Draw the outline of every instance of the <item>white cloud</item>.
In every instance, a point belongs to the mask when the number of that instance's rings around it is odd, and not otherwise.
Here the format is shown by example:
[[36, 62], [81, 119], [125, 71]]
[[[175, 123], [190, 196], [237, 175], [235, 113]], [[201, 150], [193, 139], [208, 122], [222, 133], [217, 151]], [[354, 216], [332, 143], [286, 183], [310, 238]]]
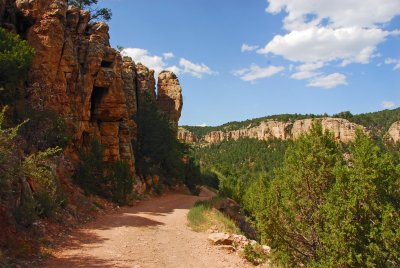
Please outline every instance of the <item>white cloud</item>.
[[[337, 73], [326, 75], [316, 71], [331, 62], [340, 62], [335, 67], [344, 67], [353, 63], [368, 64], [373, 57], [380, 55], [377, 51], [378, 45], [384, 42], [387, 37], [400, 34], [400, 30], [387, 31], [383, 29], [384, 25], [390, 23], [393, 18], [400, 14], [400, 0], [272, 0], [268, 0], [269, 5], [266, 11], [273, 14], [284, 13], [283, 25], [286, 33], [274, 36], [265, 46], [256, 51], [261, 54], [279, 55], [288, 60], [300, 64], [296, 69], [295, 73], [290, 76], [294, 79], [308, 79], [310, 86], [329, 88], [347, 84], [344, 74]], [[394, 69], [400, 69], [400, 61], [389, 64], [395, 64]], [[313, 69], [307, 69], [317, 63], [323, 66]]]
[[171, 71], [175, 74], [177, 75], [181, 74], [182, 71], [178, 66], [174, 65], [172, 66], [170, 66], [165, 69], [165, 70], [170, 71]]
[[390, 22], [396, 15], [400, 14], [400, 1], [396, 0], [310, 0], [268, 0], [269, 4], [267, 12], [276, 14], [285, 11], [287, 15], [284, 20], [284, 26], [288, 31], [303, 29], [312, 26], [326, 24], [333, 28], [350, 27], [367, 27], [372, 28], [379, 24]]
[[162, 57], [156, 55], [152, 55], [148, 50], [139, 48], [125, 48], [121, 51], [121, 55], [130, 57], [137, 63], [141, 63], [146, 66], [150, 69], [153, 69], [155, 72], [155, 76], [157, 77], [159, 73], [167, 68], [167, 64], [164, 61]]
[[203, 123], [195, 126], [200, 127], [207, 127], [208, 125], [209, 124]]
[[388, 109], [393, 108], [395, 105], [396, 104], [392, 101], [383, 101], [382, 104], [383, 108]]
[[308, 85], [307, 86], [311, 87], [315, 87], [324, 88], [328, 89], [336, 87], [340, 85], [347, 85], [346, 76], [342, 74], [338, 73], [334, 73], [332, 74], [319, 76], [310, 80]]
[[244, 81], [253, 81], [258, 79], [270, 77], [284, 70], [285, 68], [281, 66], [272, 66], [264, 67], [264, 68], [254, 64], [248, 68], [237, 70], [233, 72], [235, 76], [237, 76]]
[[255, 50], [259, 48], [259, 46], [257, 45], [249, 45], [245, 43], [243, 44], [242, 44], [241, 48], [241, 52], [250, 52]]
[[173, 58], [174, 58], [174, 54], [171, 52], [165, 52], [167, 53], [163, 53], [163, 56], [165, 60], [167, 60]]
[[160, 56], [151, 54], [148, 50], [139, 48], [124, 48], [121, 52], [121, 56], [128, 56], [132, 58], [136, 63], [141, 63], [149, 68], [155, 70], [155, 77], [158, 77], [159, 73], [163, 70], [168, 70], [173, 72], [177, 75], [185, 73], [188, 73], [195, 77], [200, 78], [205, 74], [212, 75], [217, 73], [213, 71], [208, 67], [204, 64], [195, 64], [184, 58], [181, 58], [179, 62], [179, 66], [175, 65], [171, 65], [167, 64], [166, 60], [174, 58], [176, 56], [171, 52], [167, 52]]
[[314, 77], [321, 74], [315, 71], [325, 66], [323, 62], [316, 62], [314, 63], [306, 63], [297, 67], [296, 68], [297, 73], [292, 74], [291, 78], [300, 80], [307, 79]]
[[200, 78], [202, 78], [203, 75], [213, 75], [217, 73], [213, 71], [208, 67], [208, 66], [202, 63], [200, 64], [193, 63], [190, 61], [184, 58], [181, 58], [179, 64], [179, 65], [182, 69], [183, 74], [184, 73], [188, 73], [195, 77]]
[[389, 33], [380, 29], [364, 29], [355, 27], [347, 28], [334, 29], [323, 27], [319, 28], [313, 27], [308, 29], [297, 31], [293, 31], [285, 35], [277, 35], [263, 48], [257, 51], [262, 54], [273, 53], [271, 54], [280, 55], [291, 61], [298, 62], [326, 62], [340, 60], [348, 62], [367, 63], [374, 54], [377, 45], [382, 42]]
[[385, 58], [385, 64], [392, 65], [394, 65], [393, 70], [400, 70], [400, 59], [387, 58], [386, 60]]

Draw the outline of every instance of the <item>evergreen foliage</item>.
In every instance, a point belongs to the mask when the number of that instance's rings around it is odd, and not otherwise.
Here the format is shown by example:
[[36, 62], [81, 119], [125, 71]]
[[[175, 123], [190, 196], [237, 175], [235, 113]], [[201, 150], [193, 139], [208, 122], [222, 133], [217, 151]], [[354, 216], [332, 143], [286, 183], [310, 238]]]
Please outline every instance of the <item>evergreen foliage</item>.
[[253, 182], [258, 181], [260, 177], [266, 179], [273, 173], [273, 169], [281, 164], [287, 145], [289, 141], [274, 140], [264, 141], [246, 138], [235, 141], [225, 141], [221, 143], [215, 144], [209, 146], [196, 148], [193, 153], [193, 156], [200, 165], [204, 180], [208, 177], [215, 177], [216, 174], [219, 179], [219, 190], [221, 195], [232, 197], [238, 201], [243, 201], [242, 199], [246, 190]]
[[80, 9], [85, 9], [89, 11], [91, 15], [91, 20], [102, 20], [107, 21], [111, 20], [112, 16], [112, 11], [108, 8], [101, 8], [97, 7], [98, 1], [99, 0], [68, 0], [68, 5], [72, 5], [77, 7]]
[[103, 148], [98, 141], [94, 140], [91, 144], [90, 150], [87, 152], [81, 151], [79, 155], [79, 160], [73, 177], [74, 181], [80, 185], [86, 194], [96, 194], [105, 196], [107, 191], [103, 188], [106, 183], [105, 170], [106, 167], [103, 163]]
[[130, 200], [133, 188], [133, 179], [130, 172], [129, 165], [124, 161], [118, 160], [111, 166], [106, 165], [103, 161], [103, 155], [104, 147], [97, 141], [93, 139], [89, 152], [81, 151], [80, 156], [80, 160], [77, 165], [73, 179], [88, 195], [92, 194], [101, 196], [112, 200], [122, 205], [127, 204]]
[[129, 200], [128, 200], [132, 193], [133, 189], [133, 179], [130, 172], [129, 165], [125, 162], [120, 160], [115, 163], [110, 175], [110, 180], [112, 184], [112, 196], [113, 200], [119, 204], [124, 205], [122, 204], [127, 204]]
[[26, 41], [20, 39], [20, 37], [16, 34], [8, 32], [4, 29], [0, 27], [0, 84], [4, 86], [6, 84], [10, 83], [14, 83], [22, 79], [26, 74], [29, 69], [31, 63], [34, 55], [34, 50], [30, 47]]
[[29, 69], [34, 56], [34, 49], [30, 47], [26, 41], [22, 40], [17, 34], [11, 33], [0, 27], [0, 100], [4, 103], [10, 103], [13, 101], [15, 93], [15, 87], [18, 82], [26, 78], [27, 73]]
[[[262, 241], [272, 247], [275, 262], [283, 266], [328, 267], [400, 267], [400, 261], [400, 154], [399, 145], [387, 144], [382, 140], [378, 142], [358, 129], [355, 141], [345, 146], [337, 143], [331, 133], [323, 131], [320, 122], [316, 121], [310, 133], [304, 134], [296, 141], [262, 141], [246, 139], [235, 141], [227, 141], [206, 147], [199, 147], [193, 152], [196, 162], [200, 164], [202, 170], [213, 170], [220, 180], [220, 194], [229, 196], [239, 201], [247, 214], [253, 221]], [[382, 122], [381, 126], [389, 123]]]
[[[212, 131], [232, 131], [244, 128], [259, 126], [261, 122], [268, 120], [274, 120], [282, 122], [292, 122], [303, 119], [311, 118], [330, 117], [326, 114], [321, 115], [309, 114], [279, 114], [269, 116], [241, 121], [228, 122], [220, 126], [208, 126], [204, 127], [196, 126], [181, 126], [184, 128], [192, 132], [200, 139]], [[389, 129], [390, 125], [397, 121], [400, 121], [400, 108], [390, 110], [385, 110], [376, 112], [359, 114], [355, 115], [348, 111], [343, 112], [330, 116], [335, 118], [342, 118], [361, 125], [381, 134]]]
[[177, 136], [175, 128], [164, 114], [158, 108], [148, 95], [146, 96], [139, 107], [135, 120], [138, 126], [137, 133], [137, 143], [134, 144], [136, 155], [136, 163], [138, 172], [144, 176], [151, 175], [161, 175], [163, 182], [169, 185], [173, 185], [179, 182], [185, 182], [185, 166], [183, 162], [184, 153], [187, 149], [184, 144], [178, 141], [176, 137]]

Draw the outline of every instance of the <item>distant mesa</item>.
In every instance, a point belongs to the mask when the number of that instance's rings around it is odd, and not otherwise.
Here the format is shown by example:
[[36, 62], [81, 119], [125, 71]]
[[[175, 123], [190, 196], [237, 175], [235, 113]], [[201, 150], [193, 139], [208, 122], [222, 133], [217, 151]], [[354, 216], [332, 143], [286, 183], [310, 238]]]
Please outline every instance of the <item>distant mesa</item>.
[[[315, 120], [319, 120], [321, 123], [324, 130], [327, 130], [333, 133], [335, 140], [344, 143], [348, 143], [354, 140], [356, 136], [356, 130], [361, 129], [365, 132], [369, 132], [369, 129], [362, 125], [351, 122], [347, 119], [330, 117], [322, 117], [318, 118], [309, 118], [297, 120], [290, 122], [286, 122], [270, 119], [259, 122], [257, 125], [251, 124], [246, 127], [242, 127], [238, 129], [230, 130], [210, 130], [200, 137], [197, 137], [195, 133], [191, 132], [190, 130], [183, 127], [179, 128], [178, 133], [178, 138], [183, 141], [190, 144], [196, 143], [213, 144], [228, 140], [237, 140], [243, 138], [251, 138], [261, 140], [281, 139], [279, 140], [295, 139], [299, 138], [302, 134], [309, 132]], [[400, 121], [392, 124], [386, 135], [394, 142], [400, 142]], [[225, 124], [225, 128], [229, 128], [229, 124]]]

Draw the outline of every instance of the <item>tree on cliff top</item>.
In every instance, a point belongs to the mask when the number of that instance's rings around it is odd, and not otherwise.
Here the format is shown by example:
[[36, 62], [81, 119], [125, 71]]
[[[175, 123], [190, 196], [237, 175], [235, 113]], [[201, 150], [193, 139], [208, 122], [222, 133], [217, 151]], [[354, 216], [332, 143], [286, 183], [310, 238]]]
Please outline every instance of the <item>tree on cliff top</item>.
[[97, 6], [98, 0], [68, 0], [68, 4], [71, 5], [78, 7], [80, 9], [85, 9], [89, 11], [91, 15], [91, 20], [101, 20], [108, 21], [112, 18], [112, 13], [110, 9], [108, 8], [98, 8]]
[[[20, 37], [16, 34], [11, 33], [0, 27], [0, 90], [2, 91], [5, 89], [9, 95], [9, 91], [14, 88], [15, 84], [19, 81], [23, 80], [26, 76], [29, 69], [34, 56], [34, 49], [30, 47], [26, 41], [20, 39]], [[4, 99], [4, 94], [2, 93], [1, 99]]]

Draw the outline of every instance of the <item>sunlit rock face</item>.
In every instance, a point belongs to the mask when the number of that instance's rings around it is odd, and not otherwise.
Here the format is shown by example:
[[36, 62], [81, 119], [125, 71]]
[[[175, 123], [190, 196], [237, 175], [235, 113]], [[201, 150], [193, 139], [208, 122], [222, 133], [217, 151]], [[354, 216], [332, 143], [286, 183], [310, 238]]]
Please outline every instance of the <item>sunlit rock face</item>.
[[196, 143], [198, 140], [197, 136], [193, 133], [183, 128], [180, 127], [179, 126], [177, 135], [179, 140], [184, 142], [190, 144]]
[[170, 71], [164, 71], [159, 74], [158, 78], [157, 91], [157, 104], [160, 110], [164, 112], [170, 121], [174, 123], [177, 127], [181, 114], [183, 103], [182, 94], [182, 90], [178, 79], [174, 73]]
[[[241, 138], [254, 138], [260, 140], [269, 140], [273, 138], [284, 140], [289, 139], [297, 139], [301, 134], [309, 132], [311, 129], [315, 119], [306, 119], [302, 120], [298, 120], [293, 123], [287, 122], [281, 122], [273, 120], [262, 121], [259, 126], [244, 128], [237, 130], [227, 132], [219, 131], [213, 131], [204, 136], [204, 141], [208, 143], [217, 143], [226, 140], [237, 140]], [[362, 126], [352, 123], [347, 120], [339, 118], [319, 118], [320, 121], [324, 130], [328, 130], [333, 133], [336, 140], [345, 143], [355, 140], [356, 130], [358, 128], [364, 129]]]
[[[144, 95], [149, 95], [175, 124], [178, 122], [182, 107], [181, 89], [177, 77], [171, 72], [160, 73], [159, 90], [160, 97], [156, 97], [154, 71], [139, 63], [137, 64], [127, 58], [122, 59], [119, 52], [110, 47], [109, 26], [102, 22], [90, 23], [90, 13], [68, 5], [66, 0], [0, 0], [0, 25], [19, 33], [35, 50], [35, 56], [26, 83], [26, 99], [38, 110], [49, 110], [55, 112], [65, 119], [69, 131], [72, 135], [72, 144], [64, 151], [73, 161], [78, 159], [78, 152], [89, 148], [92, 141], [97, 140], [104, 146], [103, 160], [110, 165], [119, 160], [124, 160], [129, 164], [132, 174], [135, 175], [135, 162], [132, 144], [136, 139], [136, 124], [133, 119]], [[137, 180], [136, 186], [141, 188], [141, 182]]]
[[388, 135], [391, 140], [395, 142], [400, 142], [400, 121], [399, 121], [392, 124], [388, 131]]

